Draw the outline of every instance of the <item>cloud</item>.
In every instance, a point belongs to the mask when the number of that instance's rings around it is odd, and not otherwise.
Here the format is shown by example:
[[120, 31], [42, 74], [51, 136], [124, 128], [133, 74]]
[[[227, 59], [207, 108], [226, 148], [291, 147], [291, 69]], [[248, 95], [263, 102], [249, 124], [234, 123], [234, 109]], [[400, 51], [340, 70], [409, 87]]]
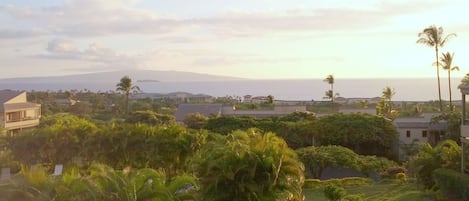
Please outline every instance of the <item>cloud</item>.
[[[196, 33], [200, 35], [209, 34], [211, 38], [215, 33], [221, 39], [228, 37], [240, 37], [261, 36], [267, 34], [301, 31], [312, 32], [337, 31], [359, 30], [390, 25], [392, 17], [426, 9], [436, 7], [436, 3], [427, 3], [423, 7], [419, 1], [412, 3], [382, 3], [368, 9], [342, 8], [307, 8], [276, 11], [240, 12], [229, 12], [224, 15], [200, 18], [187, 18], [163, 16], [151, 11], [132, 7], [135, 1], [129, 0], [71, 0], [61, 5], [38, 8], [21, 7], [12, 5], [1, 6], [0, 11], [8, 14], [16, 19], [35, 24], [49, 33], [56, 35], [68, 37], [79, 37], [112, 36], [126, 34], [140, 34], [159, 35], [183, 33], [189, 35]], [[173, 41], [178, 43], [189, 39], [180, 37]], [[9, 33], [10, 37], [15, 35]]]
[[[54, 39], [48, 43], [48, 45], [46, 49], [48, 53], [36, 55], [33, 57], [37, 58], [51, 60], [65, 60], [81, 62], [87, 63], [91, 63], [95, 70], [127, 69], [134, 69], [140, 67], [142, 62], [138, 56], [134, 55], [119, 54], [112, 49], [99, 44], [95, 43], [90, 44], [85, 50], [81, 50], [76, 47], [72, 41], [59, 39]], [[89, 68], [89, 66], [83, 66], [83, 70]]]
[[0, 29], [0, 39], [5, 39], [24, 38], [28, 38], [46, 35], [47, 33], [46, 31], [39, 29], [20, 29], [8, 28], [6, 29]]

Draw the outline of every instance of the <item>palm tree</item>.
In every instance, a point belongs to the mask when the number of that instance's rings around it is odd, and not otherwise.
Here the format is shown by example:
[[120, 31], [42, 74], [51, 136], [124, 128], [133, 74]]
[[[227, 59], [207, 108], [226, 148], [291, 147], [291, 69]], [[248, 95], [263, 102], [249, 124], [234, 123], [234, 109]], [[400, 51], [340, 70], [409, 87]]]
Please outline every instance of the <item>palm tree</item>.
[[444, 111], [443, 110], [441, 95], [441, 88], [440, 84], [439, 67], [438, 52], [440, 47], [442, 47], [445, 45], [449, 38], [456, 36], [456, 34], [452, 33], [445, 36], [443, 34], [443, 29], [442, 27], [438, 27], [438, 29], [435, 25], [431, 25], [423, 30], [422, 32], [418, 34], [419, 39], [415, 42], [420, 43], [435, 48], [436, 63], [437, 71], [438, 90], [440, 111]]
[[391, 104], [392, 98], [395, 94], [396, 93], [394, 88], [392, 88], [388, 86], [384, 88], [382, 92], [382, 98], [384, 98], [388, 103], [388, 107], [389, 113], [392, 109], [392, 102]]
[[129, 97], [129, 95], [131, 91], [136, 92], [140, 91], [140, 88], [137, 86], [132, 84], [132, 80], [128, 77], [130, 76], [125, 76], [121, 78], [119, 83], [115, 86], [117, 87], [116, 90], [119, 91], [123, 92], [125, 95], [125, 101], [126, 113], [128, 113], [129, 107], [128, 101]]
[[453, 109], [452, 105], [452, 101], [451, 82], [451, 71], [455, 71], [453, 70], [459, 71], [459, 67], [457, 66], [453, 66], [452, 61], [453, 63], [454, 53], [450, 54], [448, 51], [447, 53], [443, 53], [441, 57], [440, 56], [440, 60], [442, 67], [443, 70], [447, 70], [448, 72], [448, 80], [449, 94], [450, 106], [450, 110], [452, 110]]
[[333, 75], [331, 74], [329, 74], [323, 81], [328, 83], [330, 86], [330, 90], [326, 91], [326, 98], [332, 99], [331, 100], [332, 104], [334, 101], [334, 87], [333, 87], [335, 80]]

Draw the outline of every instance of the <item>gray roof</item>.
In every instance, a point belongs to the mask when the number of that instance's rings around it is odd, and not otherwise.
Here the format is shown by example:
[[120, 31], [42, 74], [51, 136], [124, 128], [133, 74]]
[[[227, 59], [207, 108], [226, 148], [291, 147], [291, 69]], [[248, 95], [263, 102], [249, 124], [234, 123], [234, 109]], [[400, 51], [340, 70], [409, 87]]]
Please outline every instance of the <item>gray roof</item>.
[[22, 93], [24, 92], [22, 91], [5, 90], [0, 90], [0, 104], [2, 104], [15, 97], [21, 94]]
[[402, 121], [400, 122], [394, 122], [396, 126], [396, 128], [401, 129], [405, 129], [403, 128], [410, 129], [418, 129], [437, 130], [445, 130], [448, 128], [448, 124], [447, 122], [443, 122], [433, 123], [421, 121], [407, 122]]
[[195, 113], [199, 113], [205, 116], [216, 115], [220, 115], [222, 111], [222, 104], [180, 104], [175, 112], [175, 116], [176, 120], [182, 122], [188, 114]]
[[0, 111], [4, 111], [4, 103], [23, 93], [23, 91], [4, 90], [3, 90], [0, 90]]

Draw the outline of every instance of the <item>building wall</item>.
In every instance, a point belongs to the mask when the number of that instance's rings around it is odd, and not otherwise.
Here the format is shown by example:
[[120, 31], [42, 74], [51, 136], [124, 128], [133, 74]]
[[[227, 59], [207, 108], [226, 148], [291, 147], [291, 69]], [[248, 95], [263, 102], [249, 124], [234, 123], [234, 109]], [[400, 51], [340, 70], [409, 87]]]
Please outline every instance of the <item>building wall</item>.
[[[411, 144], [416, 138], [418, 141], [419, 142], [426, 142], [428, 141], [429, 131], [425, 128], [398, 128], [399, 134], [399, 139], [400, 143], [409, 144]], [[409, 137], [407, 137], [407, 131], [411, 132]], [[427, 133], [425, 137], [423, 135], [422, 137], [424, 131], [425, 132]]]

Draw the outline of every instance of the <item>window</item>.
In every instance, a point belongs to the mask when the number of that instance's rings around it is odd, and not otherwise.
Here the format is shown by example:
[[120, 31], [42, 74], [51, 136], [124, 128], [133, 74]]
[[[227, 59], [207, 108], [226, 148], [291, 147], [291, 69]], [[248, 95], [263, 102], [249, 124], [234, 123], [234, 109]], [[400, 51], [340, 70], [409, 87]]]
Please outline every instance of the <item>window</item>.
[[406, 137], [409, 138], [410, 138], [411, 134], [410, 130], [407, 130], [406, 133]]
[[423, 130], [422, 133], [422, 137], [425, 138], [427, 137], [427, 130]]

